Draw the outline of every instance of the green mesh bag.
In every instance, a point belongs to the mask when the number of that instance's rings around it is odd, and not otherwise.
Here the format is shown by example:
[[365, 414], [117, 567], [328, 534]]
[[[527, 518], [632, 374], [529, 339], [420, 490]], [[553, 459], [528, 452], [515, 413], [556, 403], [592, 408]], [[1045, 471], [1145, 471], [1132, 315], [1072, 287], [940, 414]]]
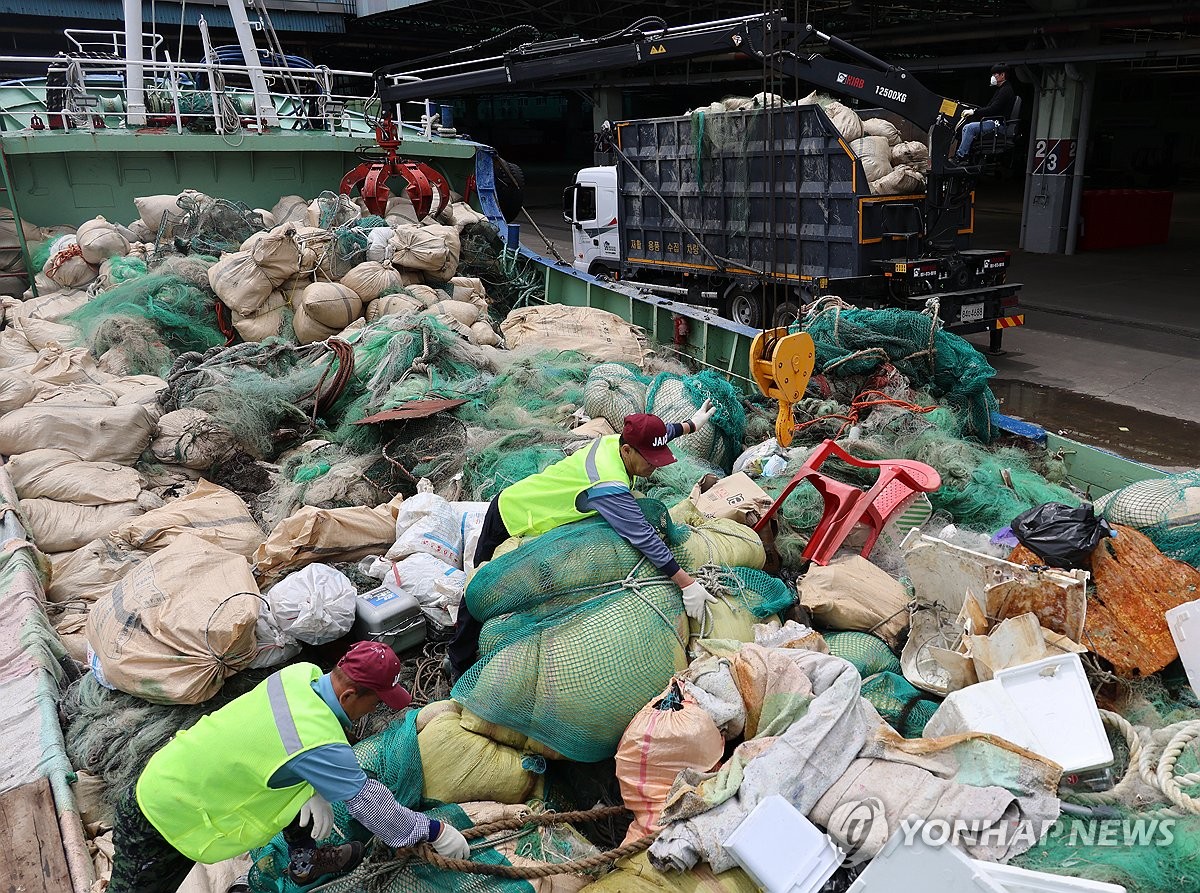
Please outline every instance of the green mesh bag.
[[477, 663], [456, 683], [452, 697], [484, 719], [518, 730], [574, 760], [589, 762], [612, 756], [623, 731], [637, 711], [659, 692], [673, 673], [686, 666], [685, 648], [687, 637], [679, 589], [601, 519], [592, 518], [557, 528], [482, 566], [469, 583], [465, 599], [472, 614], [484, 622]]
[[814, 339], [817, 373], [828, 376], [868, 375], [884, 363], [890, 363], [906, 376], [915, 387], [929, 390], [934, 397], [945, 402], [961, 416], [964, 433], [988, 444], [995, 435], [990, 416], [999, 406], [988, 384], [996, 372], [983, 356], [966, 340], [942, 329], [939, 321], [924, 313], [891, 309], [875, 310], [836, 306], [820, 311], [805, 323], [804, 328]]
[[885, 721], [906, 738], [919, 738], [940, 703], [928, 698], [925, 693], [917, 689], [898, 673], [885, 671], [864, 680], [861, 690], [862, 697], [872, 703]]
[[618, 434], [622, 429], [626, 416], [645, 412], [650, 379], [643, 375], [634, 366], [618, 363], [603, 363], [590, 370], [585, 387], [583, 404], [584, 410], [590, 418], [604, 418]]
[[672, 447], [718, 466], [728, 472], [740, 452], [746, 424], [746, 418], [739, 394], [727, 380], [714, 371], [706, 370], [694, 375], [686, 376], [663, 372], [651, 383], [646, 396], [646, 411], [658, 416], [668, 423], [676, 423], [688, 420], [707, 398], [713, 402], [716, 412], [709, 424], [696, 433], [677, 438]]
[[823, 634], [831, 654], [850, 661], [864, 679], [882, 673], [901, 674], [901, 666], [898, 658], [888, 645], [881, 639], [869, 633], [850, 631]]

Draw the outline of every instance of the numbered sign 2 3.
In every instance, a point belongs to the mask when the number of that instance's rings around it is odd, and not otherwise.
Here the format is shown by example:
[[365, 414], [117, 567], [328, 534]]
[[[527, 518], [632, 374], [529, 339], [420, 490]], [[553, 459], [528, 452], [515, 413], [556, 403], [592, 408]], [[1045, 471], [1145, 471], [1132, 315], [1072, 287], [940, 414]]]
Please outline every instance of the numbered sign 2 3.
[[1035, 143], [1034, 162], [1032, 173], [1037, 174], [1042, 173], [1052, 175], [1068, 175], [1072, 173], [1075, 161], [1077, 140], [1071, 139], [1037, 139]]

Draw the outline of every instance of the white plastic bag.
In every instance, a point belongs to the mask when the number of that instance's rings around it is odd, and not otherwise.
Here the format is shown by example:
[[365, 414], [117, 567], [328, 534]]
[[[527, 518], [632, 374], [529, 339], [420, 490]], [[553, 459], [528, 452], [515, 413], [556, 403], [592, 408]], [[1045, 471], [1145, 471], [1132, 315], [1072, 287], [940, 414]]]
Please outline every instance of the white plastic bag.
[[301, 642], [283, 630], [277, 617], [267, 604], [261, 607], [255, 631], [256, 641], [256, 654], [248, 668], [262, 668], [276, 666], [285, 662], [298, 655], [302, 649]]
[[469, 577], [474, 569], [474, 558], [482, 530], [484, 516], [489, 506], [489, 502], [456, 502], [452, 504], [456, 512], [460, 513], [460, 529], [462, 541], [462, 568]]
[[266, 594], [270, 609], [277, 620], [281, 631], [304, 643], [318, 645], [335, 640], [350, 630], [355, 618], [357, 591], [352, 582], [342, 573], [329, 565], [314, 563], [288, 576], [272, 587]]
[[452, 626], [466, 586], [466, 573], [429, 554], [419, 552], [397, 561], [376, 557], [365, 558], [358, 567], [366, 574], [380, 580], [385, 587], [394, 592], [408, 594], [415, 598], [429, 621], [443, 628]]
[[396, 522], [396, 541], [386, 554], [385, 558], [399, 560], [417, 553], [425, 553], [438, 558], [450, 566], [461, 569], [463, 557], [463, 541], [459, 514], [451, 503], [434, 493], [419, 493], [401, 505]]

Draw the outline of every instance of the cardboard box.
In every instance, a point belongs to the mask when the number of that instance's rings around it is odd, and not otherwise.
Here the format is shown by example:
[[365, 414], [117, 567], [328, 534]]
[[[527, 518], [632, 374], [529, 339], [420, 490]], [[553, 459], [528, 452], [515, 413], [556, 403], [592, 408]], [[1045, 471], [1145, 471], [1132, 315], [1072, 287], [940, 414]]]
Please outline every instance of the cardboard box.
[[692, 490], [691, 498], [698, 511], [710, 518], [726, 518], [745, 523], [747, 513], [753, 511], [761, 515], [769, 508], [773, 501], [771, 497], [748, 476], [743, 471], [720, 480], [706, 492], [700, 494], [698, 485]]

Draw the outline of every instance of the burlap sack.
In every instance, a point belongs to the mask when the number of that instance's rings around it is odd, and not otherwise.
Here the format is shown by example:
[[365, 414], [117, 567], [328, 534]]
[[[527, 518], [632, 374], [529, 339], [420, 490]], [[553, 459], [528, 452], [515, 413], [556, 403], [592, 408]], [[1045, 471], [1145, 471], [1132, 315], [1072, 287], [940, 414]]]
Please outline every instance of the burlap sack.
[[317, 324], [339, 331], [362, 313], [362, 300], [354, 290], [341, 283], [317, 282], [306, 287], [300, 301], [305, 315]]
[[886, 138], [882, 136], [865, 136], [850, 143], [850, 148], [859, 159], [869, 181], [875, 181], [891, 172], [892, 166], [890, 159], [891, 149]]
[[928, 165], [929, 159], [929, 149], [925, 143], [918, 141], [906, 141], [895, 145], [891, 149], [891, 161], [894, 166], [904, 164], [911, 165], [919, 168], [924, 165]]
[[97, 217], [80, 225], [76, 238], [84, 260], [90, 264], [96, 265], [113, 256], [123, 256], [129, 251], [129, 242], [114, 226], [102, 217]]
[[43, 383], [33, 379], [23, 372], [0, 371], [0, 415], [20, 408], [32, 402], [46, 387]]
[[893, 167], [892, 171], [878, 180], [871, 182], [870, 187], [873, 194], [886, 195], [900, 195], [919, 194], [924, 192], [926, 187], [926, 181], [923, 174], [910, 165], [902, 164]]
[[142, 508], [134, 501], [103, 505], [87, 506], [41, 498], [20, 499], [20, 509], [27, 523], [27, 530], [41, 551], [49, 553], [70, 551], [82, 547], [92, 540], [106, 535], [127, 519], [142, 514]]
[[410, 270], [422, 270], [430, 277], [440, 282], [450, 281], [457, 268], [461, 247], [458, 231], [452, 227], [439, 225], [420, 226], [414, 225], [404, 225], [395, 228], [392, 244], [394, 251], [392, 262], [395, 266]]
[[381, 555], [391, 547], [395, 540], [395, 523], [402, 497], [397, 496], [392, 502], [372, 508], [356, 507], [330, 509], [303, 507], [278, 524], [255, 553], [253, 559], [256, 577], [265, 584], [279, 578], [289, 571], [316, 561], [332, 564], [360, 559], [372, 554]]
[[75, 236], [71, 235], [62, 237], [55, 241], [52, 252], [41, 271], [59, 286], [69, 288], [80, 288], [95, 279], [98, 274], [98, 266], [91, 265], [83, 257]]
[[500, 344], [500, 338], [488, 322], [482, 320], [471, 325], [470, 330], [469, 338], [474, 345], [494, 346]]
[[253, 234], [241, 246], [241, 252], [249, 252], [253, 260], [276, 287], [284, 283], [299, 271], [301, 259], [300, 250], [295, 240], [296, 224], [286, 223], [269, 231]]
[[901, 133], [895, 125], [883, 118], [863, 118], [862, 123], [864, 136], [878, 136], [886, 139], [889, 146], [898, 146], [903, 140]]
[[462, 301], [474, 304], [480, 309], [481, 315], [487, 313], [489, 309], [489, 304], [485, 285], [481, 279], [472, 277], [455, 277], [450, 280], [451, 292], [451, 298], [456, 301]]
[[574, 350], [600, 360], [632, 363], [641, 366], [648, 353], [645, 337], [641, 329], [626, 322], [614, 314], [593, 308], [551, 304], [517, 309], [510, 313], [500, 327], [510, 350], [533, 349]]
[[436, 314], [440, 317], [445, 316], [467, 329], [481, 318], [480, 308], [473, 303], [454, 300], [442, 300], [428, 307], [429, 312]]
[[233, 311], [247, 315], [255, 313], [268, 299], [275, 286], [270, 277], [254, 260], [252, 253], [247, 251], [221, 255], [221, 259], [208, 270], [208, 279], [210, 286], [221, 301]]
[[70, 406], [59, 403], [43, 404], [29, 405], [0, 416], [0, 455], [10, 456], [38, 449], [64, 449], [87, 461], [104, 461], [131, 466], [149, 443], [154, 423], [144, 407], [137, 404], [114, 406]]
[[[247, 342], [260, 342], [267, 338], [281, 335], [284, 328], [284, 312], [281, 306], [273, 309], [262, 310], [250, 316], [233, 313], [233, 325], [243, 340]], [[271, 294], [276, 295], [281, 293], [277, 291]]]
[[5, 309], [5, 318], [11, 320], [24, 317], [56, 322], [83, 306], [90, 298], [86, 291], [75, 289], [63, 289], [47, 293], [42, 293], [39, 297], [26, 300], [20, 300], [13, 298], [5, 298], [3, 302]]
[[298, 303], [295, 307], [292, 323], [297, 342], [303, 345], [321, 341], [337, 334], [341, 329], [323, 325], [312, 319], [307, 312], [303, 303]]
[[159, 461], [204, 471], [233, 454], [237, 447], [236, 441], [230, 432], [216, 423], [207, 412], [196, 409], [180, 409], [163, 415], [158, 421], [154, 437], [149, 447]]
[[258, 590], [245, 558], [185, 533], [172, 544], [138, 564], [117, 583], [110, 595], [94, 604], [87, 624], [87, 636], [107, 681], [121, 690], [156, 703], [196, 704], [207, 700], [218, 691], [227, 677], [248, 665], [255, 655], [255, 629], [261, 604]]
[[74, 385], [89, 385], [104, 384], [112, 378], [110, 374], [102, 370], [86, 348], [66, 348], [56, 343], [41, 350], [35, 360], [27, 368], [27, 372], [30, 376], [47, 385], [65, 388]]
[[903, 585], [859, 554], [832, 561], [828, 566], [812, 565], [800, 584], [801, 604], [810, 611], [819, 626], [830, 629], [871, 632], [882, 638], [893, 648], [899, 647], [901, 635], [908, 626], [908, 593]]
[[45, 591], [49, 600], [55, 603], [80, 599], [91, 602], [109, 595], [116, 583], [133, 567], [147, 557], [149, 553], [131, 549], [108, 536], [94, 540], [75, 550], [55, 556], [52, 561], [52, 573]]
[[342, 277], [341, 284], [353, 290], [364, 303], [374, 300], [387, 289], [398, 289], [404, 285], [404, 275], [392, 265], [374, 261], [367, 261], [357, 265]]
[[288, 195], [280, 198], [271, 211], [277, 225], [289, 222], [300, 223], [306, 223], [308, 201], [297, 195]]
[[383, 316], [390, 315], [408, 315], [420, 312], [424, 309], [424, 305], [410, 296], [401, 293], [397, 293], [378, 298], [368, 304], [365, 313], [366, 323], [373, 323]]
[[113, 531], [113, 538], [131, 548], [153, 552], [167, 547], [182, 535], [194, 536], [247, 558], [252, 556], [265, 539], [265, 535], [254, 521], [246, 504], [236, 493], [201, 479], [192, 492], [120, 526]]
[[460, 231], [469, 225], [481, 222], [487, 219], [485, 215], [474, 209], [466, 202], [452, 202], [445, 207], [439, 217], [443, 224], [454, 227]]
[[142, 477], [135, 469], [108, 462], [85, 462], [68, 451], [55, 449], [39, 449], [11, 457], [6, 465], [14, 488], [21, 499], [46, 499], [83, 505], [102, 505], [136, 501], [142, 489]]

